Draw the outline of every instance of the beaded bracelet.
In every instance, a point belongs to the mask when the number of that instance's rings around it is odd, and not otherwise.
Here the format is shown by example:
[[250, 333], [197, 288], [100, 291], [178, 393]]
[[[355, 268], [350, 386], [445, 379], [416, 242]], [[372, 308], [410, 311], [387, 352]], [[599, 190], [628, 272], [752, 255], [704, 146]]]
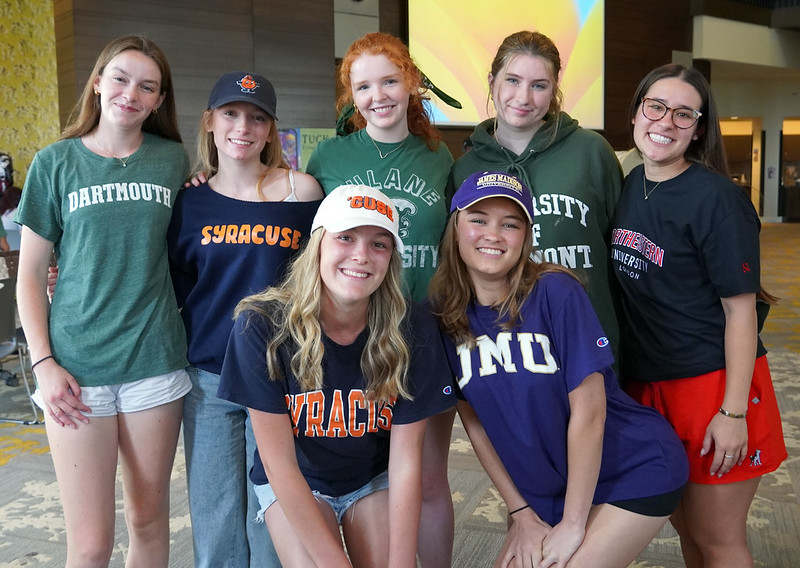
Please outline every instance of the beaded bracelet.
[[518, 512], [530, 507], [531, 506], [527, 504], [510, 512], [509, 515], [513, 515]]
[[736, 419], [744, 419], [746, 416], [746, 412], [742, 414], [736, 414], [729, 412], [721, 407], [719, 409], [719, 413], [727, 417], [733, 418]]

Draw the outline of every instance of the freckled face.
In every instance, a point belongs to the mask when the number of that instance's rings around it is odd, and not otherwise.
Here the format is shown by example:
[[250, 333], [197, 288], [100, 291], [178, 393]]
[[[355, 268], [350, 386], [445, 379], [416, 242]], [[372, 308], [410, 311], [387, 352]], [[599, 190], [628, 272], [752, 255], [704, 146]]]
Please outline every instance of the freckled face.
[[405, 86], [400, 69], [384, 55], [367, 54], [360, 55], [353, 63], [350, 72], [351, 87], [355, 106], [367, 122], [367, 131], [371, 136], [385, 142], [395, 134], [407, 135], [407, 114], [410, 92]]
[[458, 213], [457, 224], [457, 240], [459, 252], [481, 303], [487, 305], [504, 294], [508, 287], [507, 276], [520, 260], [528, 222], [527, 218], [520, 207], [510, 199], [502, 197], [492, 197], [478, 202]]

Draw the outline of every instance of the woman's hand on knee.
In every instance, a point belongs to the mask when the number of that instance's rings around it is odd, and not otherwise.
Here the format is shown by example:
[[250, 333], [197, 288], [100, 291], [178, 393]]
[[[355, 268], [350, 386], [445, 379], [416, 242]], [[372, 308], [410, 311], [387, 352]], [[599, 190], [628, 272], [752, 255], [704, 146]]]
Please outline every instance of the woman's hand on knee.
[[543, 556], [542, 548], [543, 542], [552, 529], [549, 524], [542, 520], [529, 508], [514, 515], [512, 523], [510, 527], [502, 549], [495, 563], [493, 568], [538, 568]]
[[542, 544], [542, 559], [537, 568], [547, 568], [551, 567], [560, 568], [564, 568], [575, 553], [582, 543], [585, 535], [585, 526], [566, 523], [562, 521], [553, 528], [545, 538]]

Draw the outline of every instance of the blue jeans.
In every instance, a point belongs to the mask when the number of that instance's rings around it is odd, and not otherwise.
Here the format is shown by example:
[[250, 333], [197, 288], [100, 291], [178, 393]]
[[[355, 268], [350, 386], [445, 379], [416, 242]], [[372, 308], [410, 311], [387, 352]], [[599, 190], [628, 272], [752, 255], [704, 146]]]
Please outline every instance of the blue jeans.
[[280, 568], [280, 563], [264, 524], [256, 522], [259, 504], [248, 476], [253, 460], [256, 444], [246, 407], [220, 399], [216, 395], [220, 379], [219, 375], [189, 366], [188, 371], [193, 387], [184, 400], [184, 438], [190, 512], [192, 526], [195, 564], [196, 568]]

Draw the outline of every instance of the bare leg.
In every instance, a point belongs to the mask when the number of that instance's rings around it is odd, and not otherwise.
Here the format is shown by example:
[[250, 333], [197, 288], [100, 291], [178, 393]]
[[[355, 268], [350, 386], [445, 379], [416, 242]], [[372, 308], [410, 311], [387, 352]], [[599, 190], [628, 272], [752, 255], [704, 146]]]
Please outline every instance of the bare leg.
[[428, 418], [423, 448], [422, 469], [422, 505], [418, 546], [418, 556], [422, 568], [450, 568], [452, 561], [454, 534], [454, 515], [452, 499], [447, 473], [450, 442], [455, 413], [453, 409]]
[[183, 403], [181, 399], [176, 401], [138, 412], [119, 414], [119, 442], [125, 502], [125, 516], [130, 538], [130, 546], [126, 564], [128, 568], [144, 567], [151, 568], [168, 566], [169, 556], [169, 486], [181, 421]]
[[[265, 521], [274, 545], [283, 568], [316, 568], [316, 565], [297, 536], [281, 507], [277, 501], [265, 511]], [[336, 518], [332, 509], [327, 503], [317, 500], [317, 504], [322, 512], [329, 530], [339, 538], [340, 534]]]
[[687, 486], [681, 504], [682, 515], [674, 524], [680, 535], [682, 546], [686, 543], [689, 556], [684, 553], [687, 565], [691, 568], [753, 568], [754, 562], [746, 541], [747, 515], [760, 481], [760, 477], [729, 484], [710, 485], [691, 483]]
[[342, 526], [347, 550], [354, 568], [381, 568], [387, 566], [389, 554], [388, 490], [382, 490], [371, 494], [357, 501], [345, 514], [342, 520]]
[[666, 523], [668, 517], [651, 517], [638, 514], [607, 504], [592, 507], [589, 517], [584, 541], [567, 564], [567, 568], [624, 568], [633, 562]]
[[117, 417], [91, 418], [90, 424], [81, 424], [75, 430], [59, 426], [45, 413], [47, 434], [58, 483], [66, 523], [67, 551], [66, 568], [107, 567], [113, 550], [115, 511], [115, 483], [117, 459]]

